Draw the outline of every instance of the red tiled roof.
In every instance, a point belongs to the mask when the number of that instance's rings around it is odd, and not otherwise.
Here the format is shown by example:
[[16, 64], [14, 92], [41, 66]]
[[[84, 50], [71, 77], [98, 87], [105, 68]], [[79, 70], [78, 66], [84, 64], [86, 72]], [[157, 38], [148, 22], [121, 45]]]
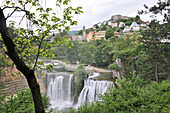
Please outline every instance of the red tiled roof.
[[89, 33], [94, 34], [94, 33], [95, 32], [91, 31], [87, 34], [91, 34]]
[[98, 33], [105, 33], [107, 31], [97, 31], [99, 32], [95, 32]]

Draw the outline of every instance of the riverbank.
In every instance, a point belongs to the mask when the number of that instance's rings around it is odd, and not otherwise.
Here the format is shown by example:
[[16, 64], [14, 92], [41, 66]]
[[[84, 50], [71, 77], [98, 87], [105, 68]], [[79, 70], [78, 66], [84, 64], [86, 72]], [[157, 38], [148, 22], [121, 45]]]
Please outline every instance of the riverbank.
[[[78, 68], [80, 64], [68, 64], [59, 60], [55, 60], [45, 59], [44, 60], [40, 59], [39, 61], [49, 62], [58, 63], [64, 66], [65, 68], [66, 69], [70, 71], [74, 71]], [[109, 70], [103, 69], [88, 65], [89, 66], [85, 66], [85, 70], [89, 72], [93, 72], [104, 73], [111, 73], [111, 71]]]

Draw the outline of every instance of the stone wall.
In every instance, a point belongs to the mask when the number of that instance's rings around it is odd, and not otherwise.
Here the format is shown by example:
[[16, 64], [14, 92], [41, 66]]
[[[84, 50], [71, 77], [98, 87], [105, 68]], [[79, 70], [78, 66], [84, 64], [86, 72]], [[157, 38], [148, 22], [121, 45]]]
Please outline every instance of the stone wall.
[[[0, 87], [1, 94], [4, 95], [6, 94], [8, 96], [14, 94], [19, 91], [24, 90], [27, 88], [29, 88], [28, 84], [26, 80], [27, 79], [19, 79], [21, 80], [16, 80], [8, 82], [7, 81], [1, 89]], [[40, 86], [41, 93], [42, 91], [45, 95], [46, 91], [46, 86], [47, 88], [46, 83], [46, 76], [42, 77], [38, 77], [37, 80]]]
[[29, 87], [28, 86], [26, 79], [20, 79], [22, 80], [17, 80], [8, 82], [7, 81], [1, 89], [0, 87], [0, 90], [3, 96], [4, 95], [6, 94], [8, 96], [12, 94], [15, 94], [17, 92], [25, 89]]

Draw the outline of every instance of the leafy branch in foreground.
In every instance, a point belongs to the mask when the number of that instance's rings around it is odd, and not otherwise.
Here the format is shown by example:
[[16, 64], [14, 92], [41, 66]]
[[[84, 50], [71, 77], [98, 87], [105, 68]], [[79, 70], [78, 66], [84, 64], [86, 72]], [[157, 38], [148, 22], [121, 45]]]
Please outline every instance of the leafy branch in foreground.
[[[5, 52], [14, 63], [19, 71], [24, 75], [27, 80], [29, 87], [31, 90], [34, 102], [35, 112], [38, 113], [43, 113], [45, 112], [40, 92], [40, 88], [35, 76], [34, 70], [37, 65], [39, 56], [44, 56], [48, 57], [53, 58], [53, 54], [50, 53], [53, 45], [48, 43], [43, 43], [46, 42], [45, 37], [51, 36], [50, 35], [50, 31], [53, 30], [61, 31], [61, 29], [69, 30], [70, 26], [75, 25], [78, 23], [75, 21], [73, 21], [73, 16], [76, 14], [82, 13], [81, 9], [83, 9], [80, 7], [74, 8], [70, 6], [67, 6], [69, 1], [71, 0], [56, 0], [56, 7], [60, 8], [61, 6], [65, 6], [65, 9], [62, 14], [63, 16], [61, 17], [55, 13], [55, 11], [51, 8], [46, 7], [40, 0], [21, 0], [17, 1], [13, 0], [6, 0], [0, 8], [0, 31], [1, 37], [0, 37], [3, 41], [4, 42]], [[11, 19], [11, 18], [14, 14], [18, 15], [22, 18], [18, 18], [18, 20], [11, 23], [10, 22], [10, 26], [7, 25], [7, 21]], [[9, 27], [16, 31], [14, 32], [18, 35], [16, 38], [12, 36], [9, 32]], [[21, 24], [22, 23], [24, 19], [27, 20], [27, 29], [23, 28]], [[56, 45], [60, 44], [61, 43], [65, 43], [65, 41], [56, 41]], [[8, 9], [11, 9], [9, 13], [7, 14], [4, 12]], [[17, 21], [18, 23], [16, 28], [16, 25]], [[68, 41], [66, 43], [69, 45]], [[31, 64], [33, 64], [34, 63], [33, 67]], [[34, 61], [35, 58], [35, 63]]]

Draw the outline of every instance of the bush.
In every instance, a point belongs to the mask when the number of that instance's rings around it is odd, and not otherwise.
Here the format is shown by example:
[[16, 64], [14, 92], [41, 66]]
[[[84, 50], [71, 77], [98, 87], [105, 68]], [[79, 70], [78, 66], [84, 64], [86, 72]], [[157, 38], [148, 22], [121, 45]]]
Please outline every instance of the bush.
[[2, 72], [1, 74], [2, 68], [1, 67], [3, 67], [5, 63], [5, 61], [1, 59], [0, 58], [0, 78], [2, 76]]
[[110, 64], [108, 68], [111, 70], [121, 71], [119, 70], [121, 69], [115, 62], [111, 64]]
[[109, 93], [105, 93], [105, 95], [101, 97], [103, 101], [97, 102], [91, 104], [87, 104], [78, 108], [77, 110], [71, 110], [71, 113], [169, 113], [170, 111], [170, 81], [163, 81], [162, 83], [158, 84], [155, 82], [154, 82], [150, 85], [143, 86], [143, 83], [141, 79], [137, 78], [132, 82], [125, 79], [119, 81], [119, 83], [121, 86], [121, 88], [113, 89], [111, 89]]
[[85, 79], [87, 74], [86, 73], [85, 69], [83, 65], [80, 65], [76, 71], [74, 72], [75, 82], [75, 87], [78, 95], [80, 93], [83, 87], [84, 79]]
[[[28, 89], [21, 91], [16, 94], [17, 96], [12, 95], [12, 96], [7, 98], [7, 101], [4, 101], [4, 97], [0, 95], [0, 113], [34, 113], [34, 103], [32, 97], [31, 91]], [[48, 97], [47, 99], [46, 95], [42, 95], [44, 106], [44, 107], [47, 111], [48, 106], [50, 105], [48, 101]]]

